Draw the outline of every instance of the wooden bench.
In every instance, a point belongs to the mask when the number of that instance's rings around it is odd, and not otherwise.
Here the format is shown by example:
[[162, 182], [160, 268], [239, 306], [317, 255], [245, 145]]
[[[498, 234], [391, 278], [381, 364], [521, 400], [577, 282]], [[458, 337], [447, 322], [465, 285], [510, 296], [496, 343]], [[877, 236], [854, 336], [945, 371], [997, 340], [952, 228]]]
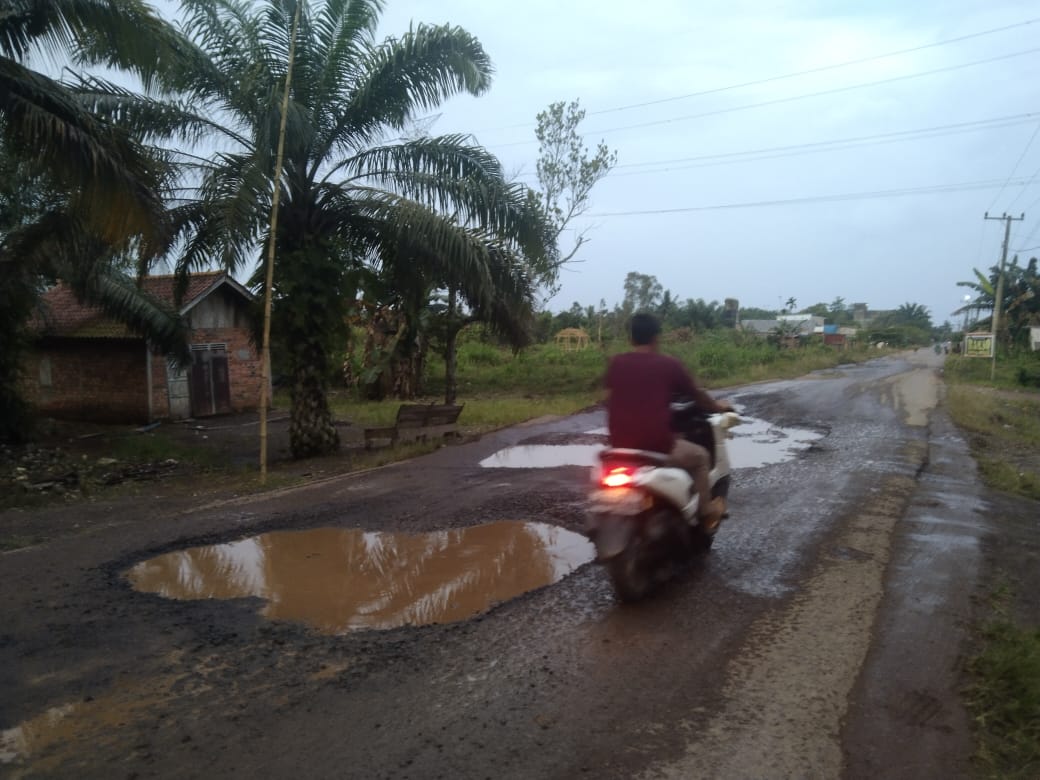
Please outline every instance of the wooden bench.
[[366, 428], [364, 432], [365, 449], [369, 449], [374, 446], [374, 442], [380, 440], [389, 440], [390, 446], [400, 442], [423, 440], [433, 437], [455, 436], [458, 432], [458, 419], [463, 407], [462, 405], [424, 404], [401, 404], [397, 412], [394, 426]]

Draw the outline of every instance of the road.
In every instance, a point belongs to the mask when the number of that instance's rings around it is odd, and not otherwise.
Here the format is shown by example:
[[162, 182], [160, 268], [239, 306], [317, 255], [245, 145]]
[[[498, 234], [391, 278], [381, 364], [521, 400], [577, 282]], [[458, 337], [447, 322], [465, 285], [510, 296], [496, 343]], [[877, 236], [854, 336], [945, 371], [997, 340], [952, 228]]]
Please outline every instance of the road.
[[0, 556], [4, 595], [0, 611], [0, 776], [24, 777], [715, 778], [952, 778], [969, 775], [968, 723], [956, 693], [982, 560], [979, 541], [988, 532], [982, 494], [965, 444], [942, 411], [938, 356], [920, 351], [787, 381], [747, 386], [725, 394], [757, 419], [823, 434], [794, 460], [735, 471], [730, 514], [710, 554], [645, 604], [618, 606], [602, 569], [586, 564], [556, 583], [501, 602], [477, 617], [452, 623], [329, 634], [292, 621], [267, 619], [257, 598], [173, 600], [131, 589], [126, 569], [159, 553], [286, 529], [331, 528], [420, 533], [507, 520], [537, 522], [579, 532], [586, 475], [581, 468], [482, 468], [479, 462], [518, 442], [575, 442], [604, 423], [602, 411], [527, 424], [384, 469], [182, 511], [144, 500], [118, 505], [81, 535]]

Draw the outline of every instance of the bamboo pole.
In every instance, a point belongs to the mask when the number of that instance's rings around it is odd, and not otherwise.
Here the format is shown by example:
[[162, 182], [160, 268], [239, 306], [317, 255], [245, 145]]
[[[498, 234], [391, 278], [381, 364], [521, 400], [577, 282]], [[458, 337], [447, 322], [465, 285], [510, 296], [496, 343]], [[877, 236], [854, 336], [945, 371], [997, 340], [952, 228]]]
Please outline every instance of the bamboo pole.
[[272, 301], [273, 274], [275, 258], [275, 248], [288, 108], [297, 32], [303, 0], [297, 0], [290, 36], [286, 78], [282, 99], [280, 123], [274, 172], [273, 197], [271, 212], [269, 241], [264, 294], [264, 316], [262, 346], [262, 382], [260, 398], [260, 483], [266, 485], [268, 438], [267, 413], [270, 389], [272, 384], [270, 350], [270, 329]]

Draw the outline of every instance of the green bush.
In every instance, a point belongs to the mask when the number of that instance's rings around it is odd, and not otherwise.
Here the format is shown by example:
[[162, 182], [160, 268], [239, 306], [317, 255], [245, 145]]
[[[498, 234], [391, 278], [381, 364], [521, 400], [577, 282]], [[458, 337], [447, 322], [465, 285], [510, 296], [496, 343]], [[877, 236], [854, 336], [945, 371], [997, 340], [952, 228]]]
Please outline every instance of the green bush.
[[505, 350], [490, 344], [473, 341], [461, 345], [457, 352], [459, 366], [498, 366], [508, 362], [511, 354]]

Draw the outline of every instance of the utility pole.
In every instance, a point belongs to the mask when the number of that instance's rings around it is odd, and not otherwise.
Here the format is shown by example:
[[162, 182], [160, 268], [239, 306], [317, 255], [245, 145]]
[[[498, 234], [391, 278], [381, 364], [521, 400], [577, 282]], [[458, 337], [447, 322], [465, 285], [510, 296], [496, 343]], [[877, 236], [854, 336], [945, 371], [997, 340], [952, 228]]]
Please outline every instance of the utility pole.
[[1024, 212], [1017, 218], [1004, 214], [1000, 217], [990, 217], [987, 211], [984, 215], [985, 220], [1001, 220], [1005, 222], [1005, 234], [1002, 246], [1002, 252], [998, 275], [997, 287], [995, 293], [994, 309], [991, 320], [992, 344], [991, 383], [995, 378], [995, 366], [996, 360], [998, 324], [1002, 302], [1004, 278], [1004, 270], [1008, 251], [1011, 221], [1024, 221]]

